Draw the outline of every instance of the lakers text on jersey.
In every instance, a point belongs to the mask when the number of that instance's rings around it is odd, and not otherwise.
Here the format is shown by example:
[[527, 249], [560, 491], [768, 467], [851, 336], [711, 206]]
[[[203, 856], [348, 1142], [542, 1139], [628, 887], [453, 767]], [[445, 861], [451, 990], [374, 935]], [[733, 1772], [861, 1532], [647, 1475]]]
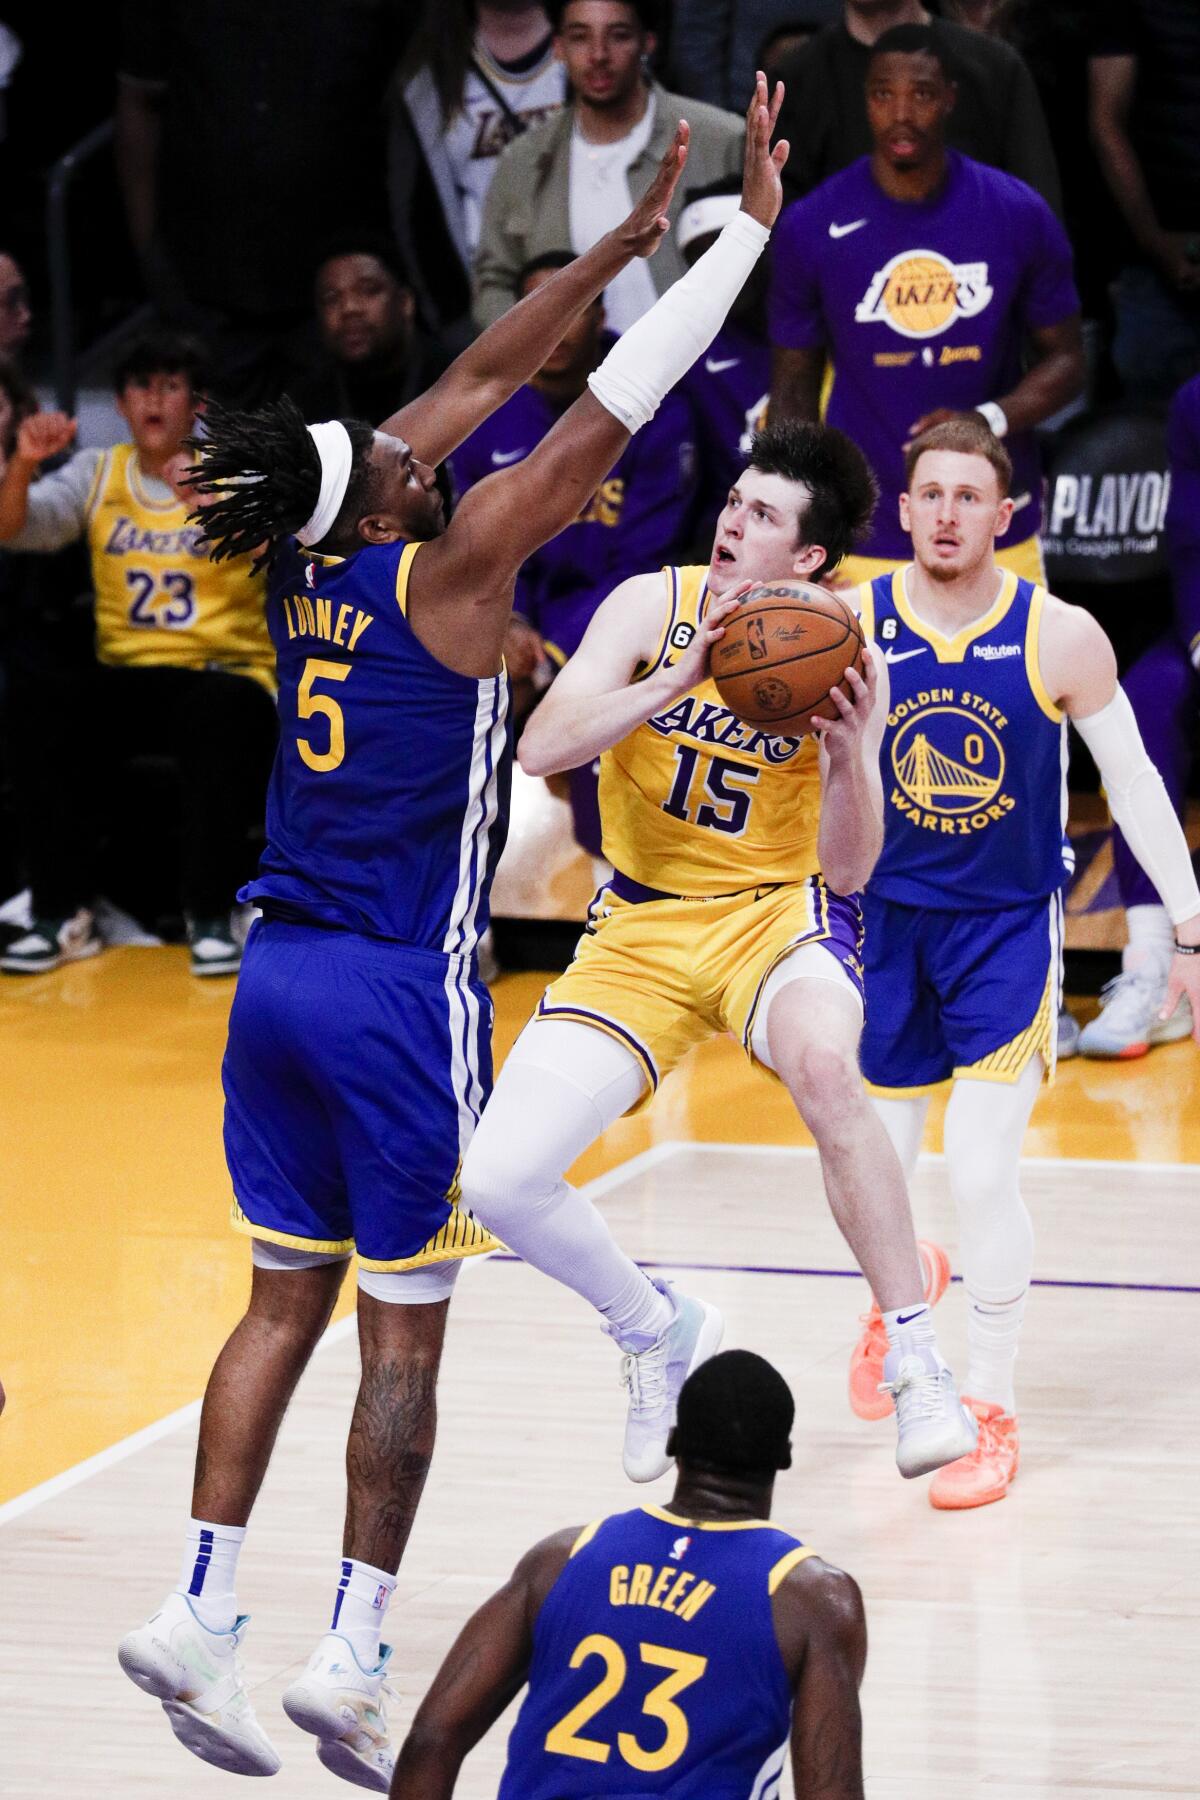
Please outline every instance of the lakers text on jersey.
[[1044, 688], [1038, 662], [1038, 636], [1046, 593], [1009, 572], [999, 573], [997, 600], [981, 618], [949, 639], [917, 618], [902, 568], [858, 591], [859, 610], [888, 660], [892, 696], [881, 752], [885, 795], [885, 845], [864, 897], [868, 1015], [862, 1046], [863, 1073], [877, 1091], [913, 1092], [955, 1075], [1014, 1082], [1035, 1053], [1052, 1069], [1060, 983], [1066, 811], [1066, 722]]
[[599, 1796], [670, 1796], [672, 1800], [758, 1800], [779, 1790], [793, 1697], [774, 1631], [771, 1597], [789, 1572], [814, 1552], [765, 1521], [692, 1522], [651, 1505], [600, 1520], [583, 1531], [536, 1618], [528, 1694], [513, 1729], [498, 1800], [599, 1800]]
[[394, 1269], [470, 1255], [496, 1246], [459, 1204], [456, 1171], [491, 1088], [490, 997], [477, 975], [476, 946], [487, 921], [489, 882], [505, 836], [509, 766], [506, 679], [463, 677], [444, 667], [421, 645], [406, 617], [408, 574], [419, 545], [363, 547], [346, 560], [284, 550], [272, 568], [268, 616], [277, 654], [281, 735], [268, 801], [268, 841], [258, 876], [241, 893], [264, 912], [248, 942], [231, 1019], [224, 1070], [226, 1143], [238, 1228], [283, 1244], [334, 1252], [356, 1247], [367, 1267]]
[[274, 657], [265, 615], [265, 579], [252, 571], [248, 556], [214, 564], [206, 554], [200, 529], [188, 521], [189, 506], [178, 499], [155, 499], [141, 471], [135, 447], [122, 443], [101, 456], [88, 504], [88, 537], [94, 586], [98, 655], [103, 662], [125, 666], [165, 665], [200, 668], [213, 665], [250, 674], [269, 684]]

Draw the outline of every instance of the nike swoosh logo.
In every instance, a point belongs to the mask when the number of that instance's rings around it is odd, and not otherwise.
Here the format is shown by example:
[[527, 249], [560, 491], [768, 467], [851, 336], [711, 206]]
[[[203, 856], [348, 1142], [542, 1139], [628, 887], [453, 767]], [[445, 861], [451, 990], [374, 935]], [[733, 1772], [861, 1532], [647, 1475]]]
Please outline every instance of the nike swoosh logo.
[[916, 1318], [925, 1308], [921, 1307], [908, 1314], [897, 1314], [897, 1325], [901, 1326]]
[[927, 647], [898, 652], [889, 647], [884, 651], [886, 663], [898, 663], [915, 656], [926, 653]]
[[510, 453], [504, 453], [497, 451], [491, 452], [491, 462], [496, 466], [504, 466], [515, 462], [525, 456], [526, 452], [524, 447]]
[[863, 217], [853, 222], [843, 225], [831, 223], [828, 228], [829, 236], [834, 239], [839, 239], [856, 231], [868, 223], [867, 217]]
[[736, 358], [716, 360], [710, 358], [706, 358], [705, 366], [707, 371], [714, 374], [727, 370], [738, 365], [740, 359]]

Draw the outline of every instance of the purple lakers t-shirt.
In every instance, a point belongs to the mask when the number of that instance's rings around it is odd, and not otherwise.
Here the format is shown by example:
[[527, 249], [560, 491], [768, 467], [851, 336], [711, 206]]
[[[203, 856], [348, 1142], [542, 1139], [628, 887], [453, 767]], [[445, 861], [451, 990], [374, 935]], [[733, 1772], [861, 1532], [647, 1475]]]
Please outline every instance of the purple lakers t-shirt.
[[[696, 499], [696, 433], [691, 403], [678, 389], [667, 396], [653, 419], [634, 436], [579, 518], [527, 560], [518, 579], [516, 609], [566, 658], [576, 651], [593, 614], [612, 589], [629, 576], [655, 570], [681, 555], [689, 540]], [[498, 468], [511, 467], [530, 453], [556, 422], [561, 411], [533, 387], [520, 389], [455, 452], [450, 462], [456, 491], [461, 494]]]
[[[834, 373], [825, 419], [851, 436], [868, 456], [883, 490], [871, 537], [860, 547], [862, 555], [901, 560], [911, 553], [910, 540], [899, 524], [897, 499], [904, 486], [903, 447], [917, 418], [940, 407], [964, 411], [1009, 392], [1020, 378], [1023, 336], [1030, 330], [1058, 324], [1079, 310], [1070, 245], [1059, 221], [1043, 199], [1019, 179], [954, 152], [948, 152], [946, 180], [934, 198], [909, 204], [887, 197], [872, 177], [869, 157], [859, 160], [786, 210], [775, 231], [770, 316], [772, 342], [784, 348], [826, 347]], [[1015, 518], [1002, 544], [1013, 544], [1039, 531], [1041, 482], [1036, 444], [1030, 432], [1006, 439], [1014, 463]]]
[[693, 403], [697, 424], [699, 471], [697, 535], [710, 533], [732, 486], [744, 470], [752, 436], [764, 425], [769, 398], [771, 354], [768, 346], [736, 323], [728, 323], [716, 336], [705, 355], [696, 361], [681, 384]]

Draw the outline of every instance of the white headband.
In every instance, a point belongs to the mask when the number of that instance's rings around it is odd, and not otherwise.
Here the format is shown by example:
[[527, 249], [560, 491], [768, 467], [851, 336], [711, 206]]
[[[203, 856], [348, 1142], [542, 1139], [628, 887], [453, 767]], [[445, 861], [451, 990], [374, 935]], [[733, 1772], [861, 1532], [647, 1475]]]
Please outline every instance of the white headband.
[[697, 238], [719, 232], [733, 219], [740, 209], [741, 201], [737, 194], [711, 195], [691, 202], [682, 209], [676, 225], [677, 248], [681, 251]]
[[318, 452], [321, 468], [321, 479], [318, 502], [310, 518], [295, 534], [298, 541], [307, 547], [320, 543], [332, 528], [345, 497], [352, 469], [353, 451], [349, 434], [341, 421], [330, 421], [306, 427]]

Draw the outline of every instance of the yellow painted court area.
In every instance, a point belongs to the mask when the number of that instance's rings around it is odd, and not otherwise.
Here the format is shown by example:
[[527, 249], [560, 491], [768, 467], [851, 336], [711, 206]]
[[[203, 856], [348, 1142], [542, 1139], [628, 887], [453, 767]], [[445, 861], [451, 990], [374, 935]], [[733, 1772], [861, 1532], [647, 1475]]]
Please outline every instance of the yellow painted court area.
[[[0, 1039], [5, 1073], [0, 1088], [0, 1215], [5, 1253], [0, 1272], [0, 1373], [10, 1400], [0, 1424], [0, 1504], [199, 1397], [218, 1346], [241, 1312], [248, 1280], [247, 1243], [228, 1229], [229, 1190], [221, 1148], [220, 1061], [233, 983], [194, 981], [182, 949], [120, 949], [38, 980], [0, 982]], [[1027, 1148], [1029, 1155], [1200, 1164], [1200, 1050], [1187, 1042], [1158, 1049], [1138, 1065], [1071, 1062], [1039, 1104]], [[794, 1144], [809, 1141], [782, 1090], [725, 1040], [706, 1045], [666, 1082], [652, 1109], [610, 1130], [574, 1172], [588, 1179], [666, 1140]], [[497, 1055], [502, 1056], [537, 1001], [543, 977], [520, 974], [497, 983]]]

